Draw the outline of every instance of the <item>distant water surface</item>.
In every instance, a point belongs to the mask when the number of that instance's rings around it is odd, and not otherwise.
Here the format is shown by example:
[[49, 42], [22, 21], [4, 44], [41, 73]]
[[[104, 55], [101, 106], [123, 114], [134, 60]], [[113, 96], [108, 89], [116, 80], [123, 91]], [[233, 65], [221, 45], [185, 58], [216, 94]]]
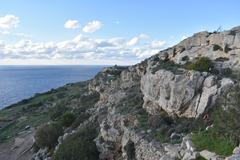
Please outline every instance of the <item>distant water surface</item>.
[[45, 92], [53, 88], [56, 88], [64, 85], [70, 83], [87, 80], [93, 78], [98, 72], [102, 70], [105, 66], [86, 66], [81, 65], [77, 66], [0, 66], [0, 109], [32, 96], [36, 94], [36, 93], [40, 93]]

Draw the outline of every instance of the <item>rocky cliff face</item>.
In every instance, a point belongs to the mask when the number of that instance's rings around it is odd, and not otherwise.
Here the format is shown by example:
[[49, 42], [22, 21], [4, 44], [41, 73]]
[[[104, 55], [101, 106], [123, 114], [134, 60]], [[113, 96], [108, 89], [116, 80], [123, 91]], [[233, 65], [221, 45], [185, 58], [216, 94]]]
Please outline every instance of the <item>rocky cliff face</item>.
[[[226, 68], [239, 69], [240, 43], [240, 28], [238, 27], [228, 31], [211, 33], [207, 32], [200, 32], [184, 40], [174, 47], [165, 50], [136, 65], [126, 68], [122, 68], [116, 67], [108, 68], [98, 75], [89, 85], [90, 90], [96, 91], [100, 93], [100, 101], [96, 104], [99, 114], [100, 133], [96, 140], [97, 147], [101, 153], [100, 158], [103, 159], [154, 159], [195, 159], [197, 155], [187, 139], [180, 145], [163, 144], [147, 136], [152, 130], [146, 131], [139, 129], [138, 113], [144, 109], [149, 115], [160, 115], [162, 111], [166, 112], [169, 116], [196, 118], [202, 115], [215, 104], [217, 98], [230, 89], [235, 84], [232, 79], [205, 72], [192, 71], [181, 68], [163, 67], [162, 60], [170, 60], [180, 65], [185, 64], [199, 57], [207, 57], [212, 60], [216, 69], [220, 70]], [[136, 96], [140, 97], [134, 105], [125, 102], [127, 98], [129, 102], [137, 100], [131, 97], [133, 93]], [[125, 113], [121, 110], [128, 109]]]
[[181, 42], [175, 46], [166, 50], [162, 51], [159, 52], [159, 55], [164, 55], [169, 57], [169, 58], [177, 63], [182, 63], [182, 64], [192, 60], [197, 57], [202, 56], [208, 57], [212, 60], [216, 60], [216, 64], [217, 63], [219, 68], [224, 68], [228, 67], [236, 69], [239, 69], [239, 63], [240, 41], [240, 27], [235, 27], [230, 30], [221, 32], [212, 32], [214, 33], [206, 32], [202, 32], [194, 34], [193, 36], [186, 39]]

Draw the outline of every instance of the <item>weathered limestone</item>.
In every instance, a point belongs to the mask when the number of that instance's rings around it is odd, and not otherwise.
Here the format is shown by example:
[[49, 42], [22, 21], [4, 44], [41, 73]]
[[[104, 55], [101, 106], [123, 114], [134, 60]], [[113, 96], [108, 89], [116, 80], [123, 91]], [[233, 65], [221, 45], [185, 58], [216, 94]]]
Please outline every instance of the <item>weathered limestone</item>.
[[[209, 33], [211, 32], [201, 32], [197, 33], [190, 37], [184, 40], [172, 48], [167, 49], [159, 52], [159, 57], [165, 56], [177, 63], [182, 64], [187, 63], [185, 62], [190, 61], [198, 57], [207, 57], [211, 59], [211, 60], [215, 60], [219, 58], [224, 58], [226, 59], [217, 63], [221, 63], [221, 68], [227, 68], [238, 69], [240, 66], [239, 58], [240, 58], [240, 27], [236, 27], [232, 29], [227, 31]], [[220, 46], [220, 49], [216, 50], [213, 50], [213, 49], [215, 45]], [[183, 48], [180, 51], [179, 48]]]
[[233, 83], [230, 79], [225, 78], [221, 80], [217, 80], [217, 78], [212, 75], [207, 75], [206, 73], [202, 73], [194, 71], [185, 71], [179, 74], [174, 74], [173, 72], [165, 70], [160, 70], [155, 73], [156, 74], [148, 73], [144, 75], [141, 80], [141, 89], [144, 96], [144, 103], [143, 107], [151, 114], [158, 114], [162, 109], [171, 115], [175, 114], [179, 116], [192, 117], [196, 117], [203, 113], [207, 107], [213, 105], [216, 99], [220, 94], [222, 92], [228, 89]]
[[200, 155], [207, 160], [224, 160], [222, 158], [215, 153], [213, 152], [211, 152], [207, 150], [204, 150], [200, 152]]

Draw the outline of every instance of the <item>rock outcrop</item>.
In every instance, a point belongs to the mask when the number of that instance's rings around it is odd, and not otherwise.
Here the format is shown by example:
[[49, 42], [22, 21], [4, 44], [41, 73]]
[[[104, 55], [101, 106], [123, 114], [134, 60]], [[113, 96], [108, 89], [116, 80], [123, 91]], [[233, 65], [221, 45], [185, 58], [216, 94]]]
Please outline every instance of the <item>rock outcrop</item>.
[[164, 55], [169, 57], [169, 58], [177, 63], [179, 63], [183, 64], [196, 58], [199, 57], [203, 56], [208, 57], [213, 60], [217, 60], [217, 62], [220, 68], [228, 68], [239, 69], [240, 47], [240, 27], [235, 27], [230, 30], [221, 32], [202, 32], [194, 34], [193, 36], [186, 39], [181, 42], [175, 46], [173, 47], [159, 52], [159, 55]]
[[158, 70], [155, 74], [149, 73], [149, 72], [142, 77], [141, 82], [141, 89], [144, 96], [144, 104], [143, 106], [149, 113], [154, 115], [159, 113], [162, 109], [171, 115], [175, 114], [179, 116], [192, 117], [197, 117], [203, 113], [207, 107], [212, 106], [219, 95], [233, 85], [233, 81], [227, 78], [219, 79], [218, 80], [216, 76], [210, 75], [207, 73], [202, 73], [194, 71], [187, 71], [183, 70], [182, 73], [174, 74], [173, 72], [166, 70]]
[[[229, 31], [209, 33], [210, 32], [200, 32], [184, 40], [174, 47], [166, 49], [138, 64], [128, 67], [115, 67], [107, 68], [93, 79], [89, 85], [89, 90], [100, 93], [100, 99], [95, 107], [98, 111], [98, 120], [100, 127], [100, 131], [98, 136], [95, 140], [97, 147], [100, 152], [100, 159], [124, 159], [129, 160], [133, 159], [144, 160], [154, 160], [158, 159], [165, 160], [183, 159], [186, 160], [195, 159], [200, 155], [192, 143], [189, 135], [185, 135], [181, 144], [161, 143], [150, 136], [151, 130], [145, 131], [139, 128], [138, 113], [143, 109], [151, 115], [160, 115], [162, 111], [166, 112], [169, 116], [177, 117], [196, 118], [202, 115], [215, 104], [217, 99], [231, 88], [235, 82], [230, 78], [211, 73], [187, 70], [180, 66], [199, 57], [207, 57], [212, 60], [216, 69], [220, 70], [226, 68], [239, 69], [240, 48], [239, 43], [240, 39], [240, 28], [234, 28]], [[132, 95], [137, 95], [139, 98], [137, 104], [132, 106], [131, 101]], [[176, 65], [172, 65], [168, 66], [162, 63], [165, 61], [173, 61]]]

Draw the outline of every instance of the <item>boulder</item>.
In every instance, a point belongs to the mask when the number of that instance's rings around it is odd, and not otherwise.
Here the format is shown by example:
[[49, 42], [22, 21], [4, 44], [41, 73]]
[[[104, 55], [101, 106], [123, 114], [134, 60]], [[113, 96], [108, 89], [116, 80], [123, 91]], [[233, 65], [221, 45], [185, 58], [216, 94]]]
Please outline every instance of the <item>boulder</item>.
[[201, 156], [207, 160], [222, 160], [222, 158], [219, 158], [221, 157], [216, 154], [216, 153], [208, 151], [209, 150], [204, 150], [200, 152], [200, 156]]
[[154, 74], [149, 72], [144, 75], [141, 80], [141, 90], [144, 96], [144, 102], [143, 107], [151, 114], [155, 115], [160, 113], [162, 109], [171, 115], [175, 115], [187, 117], [197, 117], [203, 113], [207, 107], [212, 106], [215, 102], [216, 98], [224, 91], [233, 85], [233, 81], [229, 79], [225, 78], [219, 81], [218, 82], [216, 76], [210, 75], [209, 76], [205, 73], [201, 73], [196, 71], [184, 71], [181, 73], [174, 73], [168, 70], [163, 69], [158, 71]]

